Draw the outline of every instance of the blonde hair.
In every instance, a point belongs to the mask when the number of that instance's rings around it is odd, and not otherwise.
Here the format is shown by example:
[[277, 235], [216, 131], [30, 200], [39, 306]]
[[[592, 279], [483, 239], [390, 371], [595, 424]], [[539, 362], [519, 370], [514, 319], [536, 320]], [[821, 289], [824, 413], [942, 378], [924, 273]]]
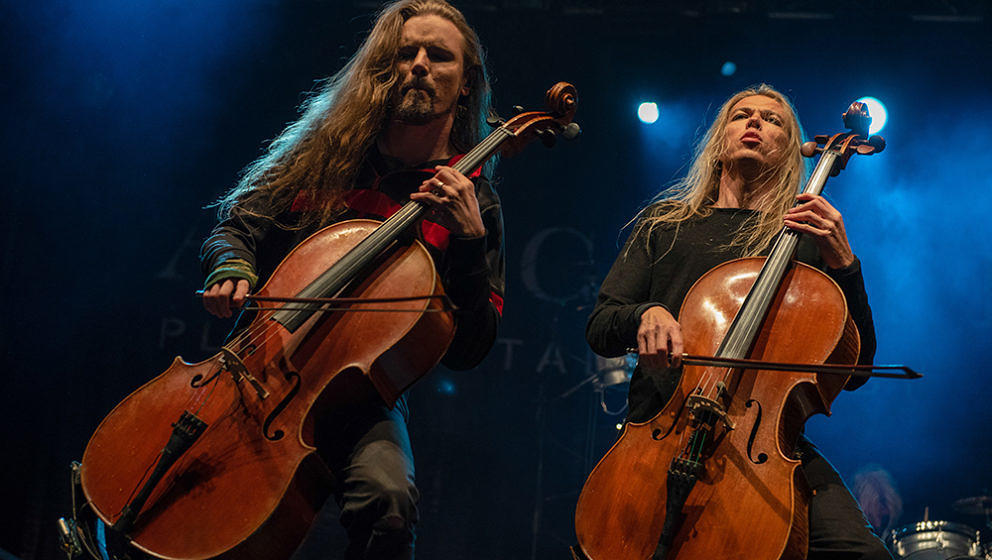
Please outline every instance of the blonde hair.
[[[482, 140], [482, 130], [491, 109], [489, 81], [479, 38], [458, 10], [443, 0], [402, 0], [385, 6], [379, 14], [370, 33], [356, 53], [339, 72], [326, 80], [300, 106], [301, 117], [286, 127], [264, 154], [245, 168], [238, 183], [216, 202], [222, 219], [238, 212], [271, 218], [288, 209], [298, 195], [318, 204], [304, 211], [298, 227], [314, 223], [327, 223], [343, 210], [341, 202], [345, 192], [350, 189], [369, 149], [382, 130], [389, 114], [390, 100], [399, 80], [394, 64], [399, 48], [403, 24], [411, 17], [435, 14], [452, 22], [464, 37], [464, 71], [469, 94], [459, 99], [450, 136], [451, 145], [459, 152], [466, 152]], [[493, 158], [484, 171], [490, 176], [495, 163]]]
[[761, 84], [741, 91], [729, 98], [721, 107], [715, 120], [697, 145], [690, 168], [686, 176], [661, 193], [634, 218], [640, 219], [634, 233], [644, 233], [649, 240], [651, 229], [663, 225], [673, 225], [677, 229], [682, 222], [690, 219], [709, 216], [712, 212], [710, 206], [717, 201], [723, 165], [720, 158], [725, 148], [725, 133], [732, 109], [742, 98], [758, 95], [766, 96], [778, 102], [788, 114], [783, 125], [787, 135], [787, 144], [781, 166], [767, 171], [774, 174], [770, 187], [758, 195], [755, 206], [760, 211], [745, 221], [729, 245], [741, 247], [743, 256], [757, 255], [767, 247], [782, 227], [781, 218], [792, 205], [798, 192], [808, 173], [808, 166], [800, 151], [804, 135], [793, 106], [785, 96], [767, 84]]

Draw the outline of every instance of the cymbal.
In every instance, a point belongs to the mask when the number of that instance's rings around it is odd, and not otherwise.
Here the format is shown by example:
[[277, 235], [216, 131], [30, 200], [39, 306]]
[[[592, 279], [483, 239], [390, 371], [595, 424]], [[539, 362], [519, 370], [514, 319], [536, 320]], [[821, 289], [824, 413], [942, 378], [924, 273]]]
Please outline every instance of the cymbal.
[[992, 511], [992, 497], [988, 496], [976, 496], [974, 497], [969, 497], [957, 500], [953, 504], [953, 508], [957, 511], [965, 514], [984, 515]]

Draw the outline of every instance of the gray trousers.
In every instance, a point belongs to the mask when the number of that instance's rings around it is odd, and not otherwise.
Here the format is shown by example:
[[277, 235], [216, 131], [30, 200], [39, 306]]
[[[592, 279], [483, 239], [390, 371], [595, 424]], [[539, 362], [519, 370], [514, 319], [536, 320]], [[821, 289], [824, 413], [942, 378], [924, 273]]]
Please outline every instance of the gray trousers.
[[345, 555], [346, 560], [412, 560], [414, 555], [415, 526], [418, 516], [416, 505], [420, 495], [415, 486], [414, 460], [406, 423], [408, 412], [406, 398], [401, 398], [392, 410], [381, 404], [357, 411], [321, 419], [316, 436], [319, 453], [332, 470], [338, 481], [335, 496], [341, 511], [339, 520], [347, 532], [349, 541]]

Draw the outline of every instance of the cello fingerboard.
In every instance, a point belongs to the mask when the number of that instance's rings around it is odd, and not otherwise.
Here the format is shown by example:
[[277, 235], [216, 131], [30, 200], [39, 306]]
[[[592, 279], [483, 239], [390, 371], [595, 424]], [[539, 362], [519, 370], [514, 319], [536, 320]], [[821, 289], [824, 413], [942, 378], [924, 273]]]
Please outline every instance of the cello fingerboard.
[[[790, 266], [801, 236], [799, 232], [783, 227], [776, 240], [771, 251], [754, 284], [716, 353], [716, 357], [738, 359], [745, 358], [753, 345], [782, 280]], [[805, 193], [817, 195], [821, 193], [827, 180], [839, 156], [837, 152], [830, 150], [823, 152], [803, 191]]]
[[[327, 298], [340, 296], [351, 282], [377, 258], [395, 244], [399, 237], [421, 218], [429, 207], [420, 201], [409, 201], [398, 211], [295, 296], [299, 298]], [[515, 134], [503, 127], [498, 127], [489, 136], [464, 156], [452, 168], [467, 175], [499, 150], [500, 146]], [[292, 309], [280, 309], [270, 317], [289, 331], [294, 332], [325, 304], [300, 304]]]

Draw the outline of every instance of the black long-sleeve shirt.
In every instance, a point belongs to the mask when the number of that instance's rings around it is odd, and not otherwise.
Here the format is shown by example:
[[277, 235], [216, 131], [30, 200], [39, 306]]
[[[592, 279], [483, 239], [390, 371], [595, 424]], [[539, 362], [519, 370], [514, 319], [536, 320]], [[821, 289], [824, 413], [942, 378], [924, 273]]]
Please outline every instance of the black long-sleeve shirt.
[[[685, 221], [678, 226], [664, 225], [653, 228], [649, 237], [645, 228], [635, 228], [602, 284], [596, 305], [587, 324], [587, 340], [594, 352], [607, 357], [623, 355], [627, 348], [636, 347], [641, 314], [650, 307], [661, 304], [677, 319], [686, 293], [699, 278], [713, 267], [741, 256], [741, 249], [730, 244], [739, 228], [756, 211], [744, 209], [715, 208], [709, 216]], [[845, 269], [826, 269], [815, 243], [804, 235], [797, 249], [796, 260], [823, 270], [841, 287], [862, 341], [858, 363], [870, 363], [874, 356], [876, 344], [873, 320], [858, 259]], [[672, 395], [680, 374], [679, 370], [647, 371], [638, 366], [632, 377], [628, 399], [630, 407], [628, 418], [633, 421], [644, 421], [654, 416]], [[852, 381], [847, 387], [852, 389], [864, 382]]]
[[[473, 367], [483, 359], [493, 345], [502, 313], [505, 263], [502, 214], [498, 196], [487, 179], [476, 172], [470, 176], [474, 184], [486, 235], [479, 238], [461, 238], [452, 234], [444, 227], [425, 219], [417, 227], [416, 236], [427, 247], [435, 262], [447, 294], [458, 309], [455, 313], [456, 333], [442, 363], [448, 367], [461, 370]], [[287, 254], [296, 246], [317, 230], [316, 226], [294, 229], [279, 226], [273, 220], [235, 211], [231, 216], [217, 224], [202, 246], [200, 255], [202, 270], [206, 276], [230, 259], [240, 259], [247, 262], [258, 275], [260, 283], [264, 283]], [[393, 180], [415, 169], [432, 174], [435, 165], [453, 165], [455, 160], [429, 162], [410, 168], [372, 147], [352, 189], [345, 196], [347, 211], [338, 217], [338, 221], [357, 218], [385, 219], [398, 210], [426, 175], [415, 181]], [[301, 211], [308, 201], [299, 196], [291, 209], [275, 217], [282, 225], [298, 223]], [[246, 314], [242, 314], [235, 331], [247, 323]]]

